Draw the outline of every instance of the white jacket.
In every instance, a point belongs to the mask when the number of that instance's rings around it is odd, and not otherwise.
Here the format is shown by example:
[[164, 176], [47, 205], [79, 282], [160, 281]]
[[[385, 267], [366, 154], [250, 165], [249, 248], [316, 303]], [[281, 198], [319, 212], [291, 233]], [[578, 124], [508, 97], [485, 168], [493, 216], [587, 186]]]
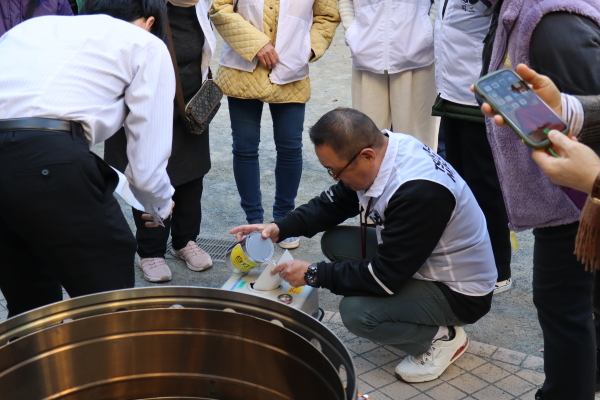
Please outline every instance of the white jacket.
[[481, 71], [483, 42], [489, 28], [491, 16], [485, 16], [484, 12], [489, 8], [479, 0], [474, 4], [460, 0], [440, 0], [435, 26], [435, 75], [437, 90], [443, 99], [456, 103], [466, 105], [477, 105], [474, 95], [470, 90], [470, 86], [478, 79]]
[[[275, 45], [275, 49], [279, 57], [276, 65], [272, 70], [269, 76], [271, 82], [282, 85], [304, 79], [309, 76], [309, 60], [311, 56], [311, 47], [310, 32], [313, 22], [313, 8], [314, 0], [280, 0], [280, 6]], [[239, 0], [237, 4], [237, 12], [255, 27], [262, 32], [264, 28], [263, 17], [264, 0]], [[224, 66], [252, 73], [257, 66], [258, 58], [254, 58], [251, 62], [245, 60], [224, 41], [220, 64]]]
[[347, 17], [350, 0], [341, 0], [340, 5], [340, 10], [346, 30], [345, 37], [351, 51], [353, 62], [353, 67], [358, 70], [364, 70], [376, 73], [396, 73], [416, 68], [424, 67], [433, 63], [434, 58], [433, 49], [433, 31], [429, 17], [429, 12], [431, 5], [431, 0], [353, 0], [354, 20], [347, 26], [351, 18]]
[[207, 79], [209, 65], [213, 55], [214, 55], [216, 48], [216, 40], [208, 15], [209, 8], [212, 3], [212, 0], [201, 0], [195, 5], [197, 17], [205, 38], [202, 54], [201, 70], [202, 72], [203, 81]]

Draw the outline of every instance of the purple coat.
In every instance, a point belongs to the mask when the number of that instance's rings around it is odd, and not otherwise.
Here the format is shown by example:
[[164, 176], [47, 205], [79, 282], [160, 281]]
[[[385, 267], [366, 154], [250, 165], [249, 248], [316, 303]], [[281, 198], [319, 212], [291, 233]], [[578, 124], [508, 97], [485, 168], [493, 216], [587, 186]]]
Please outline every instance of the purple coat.
[[[0, 36], [4, 34], [7, 31], [23, 21], [31, 0], [0, 0]], [[33, 17], [48, 15], [73, 15], [73, 13], [68, 0], [39, 0], [33, 14]]]
[[[486, 122], [492, 149], [511, 227], [515, 232], [532, 228], [562, 225], [578, 221], [580, 216], [580, 209], [571, 199], [575, 197], [564, 188], [554, 185], [531, 158], [531, 149], [525, 146], [510, 128], [501, 128], [492, 123], [488, 117]], [[600, 25], [600, 0], [505, 0], [500, 13], [489, 70], [491, 72], [502, 68], [508, 51], [514, 69], [520, 62], [530, 66], [529, 53], [529, 45], [534, 29], [545, 14], [558, 11], [565, 11], [585, 16]]]

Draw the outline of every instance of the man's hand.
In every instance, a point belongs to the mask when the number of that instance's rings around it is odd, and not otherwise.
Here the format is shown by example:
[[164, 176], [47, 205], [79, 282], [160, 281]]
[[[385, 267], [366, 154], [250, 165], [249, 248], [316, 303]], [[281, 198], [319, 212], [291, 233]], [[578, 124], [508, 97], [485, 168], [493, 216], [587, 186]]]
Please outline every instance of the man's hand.
[[[143, 213], [141, 218], [149, 222], [144, 222], [146, 227], [152, 228], [160, 226], [159, 222], [155, 221], [153, 216], [151, 214], [145, 213]], [[173, 200], [172, 203], [171, 209], [169, 213], [163, 220], [163, 221], [167, 219], [172, 215], [174, 206], [175, 206], [175, 202]]]
[[229, 232], [232, 234], [236, 234], [236, 240], [241, 241], [243, 236], [255, 231], [262, 231], [262, 238], [271, 238], [272, 242], [277, 242], [279, 239], [279, 227], [273, 223], [268, 224], [262, 224], [244, 225], [234, 228]]
[[553, 149], [561, 158], [554, 157], [542, 150], [537, 150], [533, 151], [532, 156], [534, 160], [549, 177], [552, 182], [558, 185], [570, 187], [587, 193], [591, 193], [594, 182], [600, 171], [600, 159], [590, 147], [577, 142], [575, 138], [570, 138], [554, 129], [548, 136], [553, 144]]
[[268, 42], [261, 50], [259, 50], [256, 56], [261, 64], [265, 68], [270, 69], [274, 68], [276, 63], [278, 59], [278, 55], [274, 47]]
[[303, 286], [307, 284], [304, 278], [304, 276], [308, 269], [311, 263], [303, 261], [297, 260], [292, 260], [281, 263], [277, 266], [271, 271], [271, 275], [274, 275], [278, 273], [280, 277], [291, 285], [295, 287]]
[[[556, 114], [562, 117], [562, 108], [561, 95], [559, 90], [549, 78], [536, 72], [528, 67], [524, 64], [518, 64], [516, 71], [525, 82], [529, 83], [532, 88], [537, 95], [556, 112]], [[484, 115], [493, 119], [496, 124], [502, 127], [508, 127], [502, 116], [496, 114], [492, 107], [487, 103], [483, 103], [481, 109]], [[474, 86], [472, 85], [470, 90], [474, 92]]]

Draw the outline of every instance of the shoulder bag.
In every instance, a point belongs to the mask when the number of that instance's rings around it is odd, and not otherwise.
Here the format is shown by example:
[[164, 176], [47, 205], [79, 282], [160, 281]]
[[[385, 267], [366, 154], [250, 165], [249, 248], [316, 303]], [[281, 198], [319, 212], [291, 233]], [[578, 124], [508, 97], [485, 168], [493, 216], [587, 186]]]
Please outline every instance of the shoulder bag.
[[174, 68], [176, 80], [176, 95], [177, 105], [182, 118], [187, 122], [191, 133], [199, 135], [206, 131], [210, 123], [221, 106], [220, 102], [223, 96], [223, 92], [213, 80], [211, 72], [209, 68], [208, 78], [202, 85], [198, 91], [186, 105], [184, 100], [182, 88], [170, 26], [168, 19], [166, 26], [168, 41], [168, 46], [171, 56]]

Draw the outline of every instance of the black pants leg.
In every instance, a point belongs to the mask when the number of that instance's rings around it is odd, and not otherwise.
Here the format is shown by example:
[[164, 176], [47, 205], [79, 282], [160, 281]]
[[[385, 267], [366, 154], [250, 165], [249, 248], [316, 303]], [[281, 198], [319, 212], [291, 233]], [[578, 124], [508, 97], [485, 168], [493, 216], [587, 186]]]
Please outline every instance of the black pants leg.
[[511, 277], [510, 263], [511, 259], [510, 231], [508, 227], [508, 218], [490, 146], [487, 137], [485, 124], [464, 121], [452, 118], [441, 117], [441, 128], [445, 133], [446, 159], [457, 171], [469, 186], [485, 216], [498, 273], [498, 281], [502, 281]]
[[0, 287], [7, 300], [10, 316], [62, 299], [61, 284], [72, 297], [105, 291], [133, 287], [134, 283], [133, 258], [135, 250], [135, 241], [113, 194], [118, 178], [112, 169], [90, 151], [85, 139], [68, 134], [44, 131], [21, 131], [17, 132], [0, 132], [0, 236], [0, 252], [6, 257], [0, 265]]
[[533, 296], [544, 338], [544, 367], [546, 379], [542, 387], [544, 400], [559, 400], [570, 399], [585, 400], [594, 398], [596, 361], [595, 327], [592, 318], [592, 307], [591, 300], [593, 280], [593, 274], [585, 271], [583, 265], [577, 261], [573, 253], [578, 223], [555, 227], [534, 229], [535, 242], [534, 249]]
[[178, 250], [186, 246], [189, 241], [195, 241], [200, 232], [201, 216], [201, 198], [203, 190], [203, 177], [175, 187], [173, 198], [175, 205], [172, 216], [164, 221], [165, 227], [147, 228], [144, 224], [146, 221], [141, 218], [142, 212], [132, 208], [135, 223], [137, 228], [136, 237], [138, 244], [138, 253], [142, 258], [157, 257], [164, 257], [169, 234], [171, 232], [173, 248]]

